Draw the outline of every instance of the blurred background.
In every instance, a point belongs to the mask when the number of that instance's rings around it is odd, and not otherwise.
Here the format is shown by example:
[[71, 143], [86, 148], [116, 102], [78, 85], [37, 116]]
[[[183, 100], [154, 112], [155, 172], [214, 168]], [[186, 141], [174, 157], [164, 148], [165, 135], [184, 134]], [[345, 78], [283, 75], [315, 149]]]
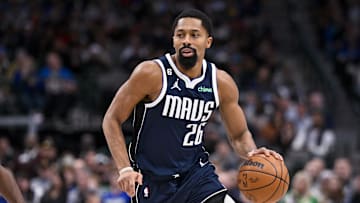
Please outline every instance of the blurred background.
[[[182, 9], [192, 7], [205, 11], [213, 19], [215, 34], [213, 47], [207, 51], [207, 58], [232, 75], [239, 88], [241, 105], [258, 146], [264, 146], [275, 149], [283, 155], [292, 177], [289, 192], [281, 202], [340, 202], [351, 203], [360, 202], [360, 124], [360, 2], [356, 0], [213, 0], [206, 1], [144, 0], [1, 0], [0, 5], [0, 163], [12, 170], [27, 201], [36, 203], [55, 202], [77, 203], [84, 202], [129, 202], [129, 198], [116, 188], [116, 172], [101, 129], [102, 118], [116, 91], [139, 62], [173, 52], [171, 41], [171, 25], [174, 18]], [[233, 152], [226, 138], [226, 133], [219, 114], [215, 113], [206, 129], [205, 144], [217, 169], [220, 179], [237, 202], [248, 202], [240, 193], [236, 185], [237, 170], [242, 161]], [[130, 120], [123, 125], [125, 134], [130, 139], [132, 128]]]

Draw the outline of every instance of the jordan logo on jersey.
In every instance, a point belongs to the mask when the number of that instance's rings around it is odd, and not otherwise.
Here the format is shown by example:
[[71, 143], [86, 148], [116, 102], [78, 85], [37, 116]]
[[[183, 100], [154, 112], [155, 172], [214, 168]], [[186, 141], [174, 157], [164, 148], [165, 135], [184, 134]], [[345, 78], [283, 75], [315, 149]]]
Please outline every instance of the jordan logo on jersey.
[[186, 97], [182, 97], [170, 95], [166, 95], [165, 104], [163, 109], [162, 116], [179, 119], [184, 119], [188, 121], [199, 121], [201, 120], [202, 122], [207, 121], [210, 117], [212, 113], [215, 108], [215, 102], [213, 101], [206, 101], [198, 99], [193, 99]]
[[172, 87], [170, 88], [172, 89], [176, 89], [180, 91], [181, 91], [181, 87], [180, 89], [178, 82], [179, 84], [179, 79], [177, 78], [178, 79], [174, 82]]

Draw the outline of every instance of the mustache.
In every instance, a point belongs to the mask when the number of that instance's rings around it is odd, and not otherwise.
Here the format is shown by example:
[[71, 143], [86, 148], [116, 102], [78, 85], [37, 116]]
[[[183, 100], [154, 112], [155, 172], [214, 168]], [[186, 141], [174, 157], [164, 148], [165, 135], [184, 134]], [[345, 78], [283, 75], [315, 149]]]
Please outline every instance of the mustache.
[[179, 49], [180, 53], [183, 49], [187, 48], [192, 49], [190, 50], [194, 51], [194, 53], [196, 53], [196, 49], [192, 47], [189, 45], [185, 45]]

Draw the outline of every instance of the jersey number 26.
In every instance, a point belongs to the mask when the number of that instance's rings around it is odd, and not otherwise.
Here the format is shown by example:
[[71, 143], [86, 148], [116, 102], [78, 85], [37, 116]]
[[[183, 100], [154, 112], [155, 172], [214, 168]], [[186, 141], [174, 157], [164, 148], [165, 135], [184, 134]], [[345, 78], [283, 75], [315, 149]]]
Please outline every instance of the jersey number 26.
[[184, 135], [183, 146], [187, 147], [192, 146], [193, 146], [201, 144], [203, 135], [203, 129], [206, 124], [206, 122], [202, 122], [204, 123], [196, 124], [189, 124], [185, 127], [190, 129], [190, 132], [186, 133], [185, 137]]

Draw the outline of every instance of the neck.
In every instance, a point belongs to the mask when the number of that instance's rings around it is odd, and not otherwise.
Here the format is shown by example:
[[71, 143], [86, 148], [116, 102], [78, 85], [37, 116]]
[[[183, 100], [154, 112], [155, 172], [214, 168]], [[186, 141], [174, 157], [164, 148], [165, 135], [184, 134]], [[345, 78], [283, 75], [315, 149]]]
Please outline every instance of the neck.
[[186, 75], [190, 78], [196, 78], [201, 76], [202, 72], [202, 58], [197, 61], [194, 67], [193, 67], [189, 69], [183, 68], [177, 59], [178, 58], [174, 55], [172, 55], [172, 58], [175, 63], [176, 67], [180, 70], [179, 71]]

